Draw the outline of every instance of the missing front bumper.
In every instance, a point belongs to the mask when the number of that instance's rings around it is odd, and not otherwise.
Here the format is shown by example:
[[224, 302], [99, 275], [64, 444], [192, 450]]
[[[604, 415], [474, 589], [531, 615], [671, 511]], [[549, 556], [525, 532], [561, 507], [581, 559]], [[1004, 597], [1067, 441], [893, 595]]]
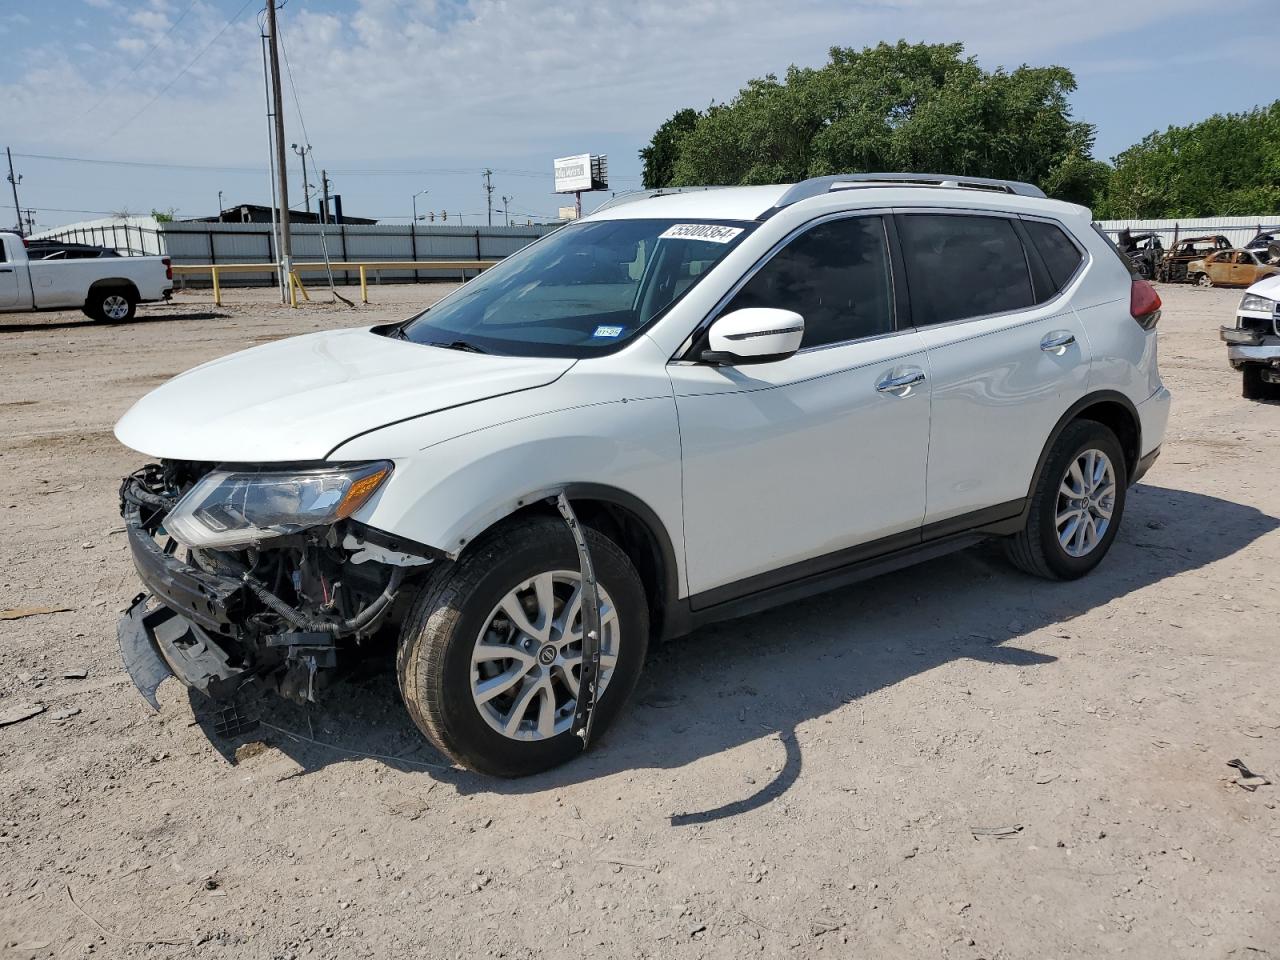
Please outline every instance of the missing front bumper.
[[149, 609], [151, 597], [145, 593], [137, 596], [119, 622], [117, 632], [123, 663], [135, 686], [153, 708], [159, 710], [157, 691], [163, 681], [172, 676], [189, 688], [194, 689], [214, 700], [229, 700], [254, 677], [245, 666], [236, 664], [231, 655], [205, 630], [163, 605]]

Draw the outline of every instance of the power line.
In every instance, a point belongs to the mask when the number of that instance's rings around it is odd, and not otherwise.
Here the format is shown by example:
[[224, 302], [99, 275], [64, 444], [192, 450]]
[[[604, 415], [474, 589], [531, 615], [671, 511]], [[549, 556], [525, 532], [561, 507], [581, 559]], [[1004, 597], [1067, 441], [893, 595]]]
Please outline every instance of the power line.
[[[191, 0], [191, 2], [177, 19], [171, 25], [164, 35], [155, 41], [148, 50], [133, 63], [126, 75], [126, 79], [131, 79], [136, 73], [138, 69], [159, 47], [174, 31], [196, 4], [197, 0]], [[95, 112], [110, 98], [113, 87], [108, 87], [105, 94], [81, 116], [87, 116]]]
[[246, 0], [223, 26], [196, 54], [187, 64], [138, 111], [127, 120], [117, 125], [109, 138], [118, 135], [121, 131], [145, 112], [169, 90], [233, 24], [250, 5], [255, 0]]
[[[132, 160], [117, 160], [15, 152], [13, 156], [24, 159], [100, 165], [229, 173], [261, 174], [261, 168], [244, 166], [187, 164]], [[416, 169], [333, 169], [333, 174], [347, 176], [425, 176], [448, 175], [471, 176], [483, 173], [483, 168], [420, 168]], [[546, 179], [551, 173], [526, 170], [492, 168], [492, 173], [510, 176], [519, 176]], [[634, 180], [636, 177], [612, 176], [613, 180]]]

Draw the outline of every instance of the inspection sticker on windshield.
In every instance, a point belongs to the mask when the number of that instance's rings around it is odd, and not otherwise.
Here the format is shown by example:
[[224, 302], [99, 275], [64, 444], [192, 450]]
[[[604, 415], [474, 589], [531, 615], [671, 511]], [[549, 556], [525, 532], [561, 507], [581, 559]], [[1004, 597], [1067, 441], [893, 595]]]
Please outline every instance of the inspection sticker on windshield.
[[593, 334], [593, 338], [618, 338], [622, 333], [624, 328], [622, 326], [602, 325], [598, 325]]
[[699, 240], [718, 243], [727, 243], [731, 241], [742, 232], [743, 228], [725, 226], [714, 224], [675, 224], [660, 235], [659, 239], [682, 239]]

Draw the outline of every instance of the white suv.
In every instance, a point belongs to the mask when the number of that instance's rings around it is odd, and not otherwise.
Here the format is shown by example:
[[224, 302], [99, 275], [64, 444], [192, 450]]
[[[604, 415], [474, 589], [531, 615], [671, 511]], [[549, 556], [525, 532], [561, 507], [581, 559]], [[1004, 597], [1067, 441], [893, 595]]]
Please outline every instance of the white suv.
[[148, 700], [168, 674], [220, 700], [251, 686], [310, 701], [336, 668], [367, 653], [373, 633], [398, 635], [396, 664], [404, 702], [424, 735], [456, 762], [497, 775], [525, 775], [567, 760], [617, 715], [637, 680], [649, 643], [967, 546], [986, 536], [1004, 537], [1014, 564], [1043, 578], [1079, 578], [1103, 560], [1122, 517], [1127, 489], [1157, 457], [1170, 405], [1155, 362], [1159, 299], [1079, 207], [1052, 201], [1026, 183], [915, 175], [830, 176], [793, 185], [711, 189], [618, 202], [533, 244], [407, 322], [310, 334], [220, 359], [181, 375], [138, 402], [115, 427], [122, 443], [159, 459], [125, 479], [121, 492], [135, 563], [146, 587], [119, 626], [124, 661]]

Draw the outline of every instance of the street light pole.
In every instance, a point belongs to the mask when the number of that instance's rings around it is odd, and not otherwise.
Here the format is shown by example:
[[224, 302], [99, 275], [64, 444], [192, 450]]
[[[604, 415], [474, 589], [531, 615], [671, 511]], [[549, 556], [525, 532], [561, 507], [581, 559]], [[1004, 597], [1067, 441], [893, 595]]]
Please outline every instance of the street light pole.
[[508, 205], [513, 198], [505, 195], [501, 197], [503, 206], [504, 222], [507, 227], [511, 225], [508, 209]]
[[223, 190], [218, 190], [218, 214], [217, 218], [218, 222], [222, 222], [223, 200]]
[[429, 189], [423, 189], [414, 194], [411, 199], [413, 207], [413, 217], [410, 225], [415, 227], [418, 220], [418, 216], [416, 212], [416, 201], [417, 197], [429, 193]]

